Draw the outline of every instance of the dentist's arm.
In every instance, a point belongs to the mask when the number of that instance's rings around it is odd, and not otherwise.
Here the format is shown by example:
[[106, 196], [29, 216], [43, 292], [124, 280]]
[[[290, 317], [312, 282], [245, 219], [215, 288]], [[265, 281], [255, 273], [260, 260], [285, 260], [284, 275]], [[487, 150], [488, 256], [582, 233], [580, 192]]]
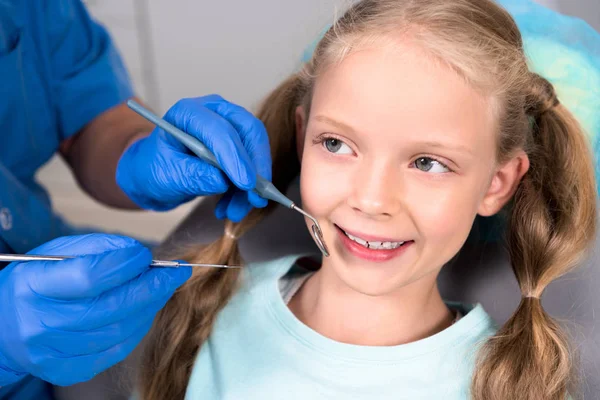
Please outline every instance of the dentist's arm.
[[77, 134], [61, 144], [61, 153], [71, 168], [79, 184], [87, 193], [100, 202], [108, 206], [125, 209], [135, 209], [139, 208], [121, 189], [117, 184], [115, 177], [118, 162], [122, 154], [134, 141], [148, 136], [155, 126], [130, 109], [123, 103], [106, 111], [98, 116], [88, 124]]

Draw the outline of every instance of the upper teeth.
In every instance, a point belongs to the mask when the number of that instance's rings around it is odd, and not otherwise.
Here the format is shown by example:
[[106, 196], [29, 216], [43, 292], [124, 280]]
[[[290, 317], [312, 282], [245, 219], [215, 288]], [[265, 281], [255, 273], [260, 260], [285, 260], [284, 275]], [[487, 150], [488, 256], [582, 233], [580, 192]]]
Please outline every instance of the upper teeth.
[[365, 247], [373, 249], [394, 249], [400, 247], [405, 241], [399, 242], [389, 242], [371, 241], [367, 241], [358, 237], [352, 235], [348, 233], [344, 232], [350, 239], [360, 244]]

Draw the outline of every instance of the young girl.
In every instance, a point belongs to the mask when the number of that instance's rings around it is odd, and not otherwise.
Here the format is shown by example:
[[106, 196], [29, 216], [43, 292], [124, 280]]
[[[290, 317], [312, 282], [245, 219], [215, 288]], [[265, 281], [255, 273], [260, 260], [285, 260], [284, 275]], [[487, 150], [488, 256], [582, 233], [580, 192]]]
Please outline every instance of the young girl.
[[[269, 131], [273, 160], [274, 182], [282, 191], [299, 172], [303, 208], [318, 218], [331, 254], [314, 268], [299, 254], [234, 270], [196, 270], [190, 281], [171, 299], [154, 323], [142, 367], [139, 391], [141, 399], [333, 399], [564, 399], [570, 389], [572, 354], [558, 324], [543, 311], [540, 298], [548, 284], [575, 266], [595, 236], [596, 194], [591, 153], [579, 125], [558, 100], [549, 82], [528, 70], [519, 32], [510, 15], [490, 0], [362, 0], [353, 5], [326, 34], [301, 72], [290, 77], [268, 97], [258, 115]], [[435, 283], [441, 268], [459, 252], [477, 215], [489, 216], [506, 211], [508, 252], [523, 296], [520, 305], [507, 323], [498, 330], [481, 306], [444, 302]], [[270, 209], [256, 209], [239, 224], [227, 223], [225, 234], [217, 241], [182, 257], [193, 262], [241, 263], [235, 240], [252, 228]]]

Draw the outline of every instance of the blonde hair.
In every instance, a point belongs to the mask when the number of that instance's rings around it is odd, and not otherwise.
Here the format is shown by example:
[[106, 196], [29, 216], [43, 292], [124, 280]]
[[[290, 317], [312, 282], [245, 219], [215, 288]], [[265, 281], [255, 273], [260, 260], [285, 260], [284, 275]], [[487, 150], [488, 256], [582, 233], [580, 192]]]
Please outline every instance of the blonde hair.
[[[591, 152], [582, 129], [567, 109], [558, 102], [551, 83], [528, 69], [519, 30], [509, 14], [491, 0], [364, 0], [356, 3], [329, 29], [316, 48], [312, 58], [299, 73], [293, 75], [268, 96], [257, 114], [267, 128], [271, 145], [275, 186], [283, 191], [300, 171], [295, 148], [295, 108], [302, 104], [309, 113], [312, 90], [316, 77], [330, 65], [341, 61], [351, 52], [379, 41], [401, 36], [418, 45], [492, 100], [497, 118], [497, 163], [505, 162], [519, 149], [525, 150], [530, 160], [530, 168], [518, 186], [515, 196], [505, 208], [508, 216], [507, 240], [511, 263], [522, 293], [522, 300], [514, 314], [484, 346], [480, 352], [471, 387], [471, 397], [476, 400], [564, 399], [573, 381], [573, 353], [561, 328], [543, 309], [539, 298], [549, 283], [571, 270], [582, 258], [593, 239], [596, 228], [596, 190]], [[190, 280], [175, 295], [158, 315], [150, 335], [141, 370], [140, 393], [144, 400], [183, 399], [196, 354], [209, 335], [216, 317], [234, 293], [239, 274], [236, 270], [196, 270]], [[193, 262], [240, 263], [241, 259], [235, 240], [228, 234], [215, 242], [179, 257]], [[227, 229], [239, 237], [272, 210], [272, 204], [265, 209], [256, 209], [240, 224], [227, 223]]]

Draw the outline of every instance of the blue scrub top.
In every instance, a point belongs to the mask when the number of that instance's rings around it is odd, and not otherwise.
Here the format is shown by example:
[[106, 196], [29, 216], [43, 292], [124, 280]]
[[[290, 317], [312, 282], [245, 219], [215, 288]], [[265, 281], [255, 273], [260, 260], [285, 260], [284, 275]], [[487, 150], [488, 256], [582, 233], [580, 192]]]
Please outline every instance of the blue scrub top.
[[91, 19], [80, 0], [0, 0], [0, 252], [25, 252], [58, 236], [74, 233], [74, 230], [53, 213], [47, 193], [34, 181], [35, 172], [54, 155], [61, 142], [77, 133], [97, 115], [133, 96], [128, 75], [119, 54], [105, 29]]
[[[54, 155], [62, 142], [74, 135], [101, 113], [133, 96], [128, 75], [119, 54], [105, 29], [91, 19], [80, 0], [0, 0], [0, 253], [13, 252], [23, 253], [56, 237], [76, 233], [75, 229], [71, 227], [54, 214], [47, 193], [34, 179], [35, 172]], [[28, 378], [11, 386], [0, 388], [0, 399], [45, 399], [43, 392], [47, 390], [40, 381]]]

